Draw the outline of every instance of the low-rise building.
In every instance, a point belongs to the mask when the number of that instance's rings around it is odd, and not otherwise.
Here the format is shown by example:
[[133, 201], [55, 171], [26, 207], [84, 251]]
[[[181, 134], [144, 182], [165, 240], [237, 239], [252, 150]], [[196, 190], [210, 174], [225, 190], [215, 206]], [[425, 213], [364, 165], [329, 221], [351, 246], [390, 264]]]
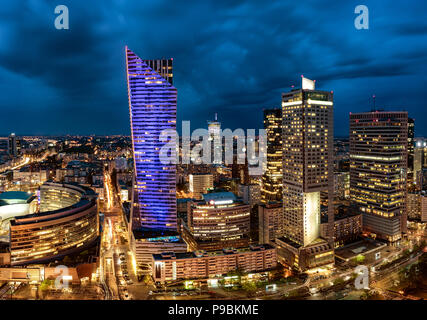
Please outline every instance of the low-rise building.
[[259, 232], [259, 243], [272, 243], [275, 239], [283, 236], [283, 230], [284, 226], [283, 219], [283, 206], [281, 202], [272, 203], [262, 204], [258, 206]]
[[183, 241], [181, 237], [177, 232], [170, 231], [165, 231], [160, 234], [159, 232], [147, 230], [131, 230], [130, 235], [130, 247], [135, 257], [136, 262], [140, 265], [147, 266], [152, 269], [152, 254], [159, 254], [163, 252], [170, 252], [183, 253], [187, 252], [187, 244]]
[[318, 267], [331, 266], [335, 263], [334, 255], [334, 248], [327, 242], [319, 238], [312, 243], [306, 246], [301, 246], [285, 237], [276, 238], [276, 245], [278, 258], [281, 263], [287, 265], [300, 271], [304, 271]]
[[229, 192], [218, 192], [203, 195], [203, 200], [197, 201], [192, 201], [188, 203], [188, 226], [195, 240], [199, 243], [200, 247], [206, 250], [211, 250], [220, 249], [224, 247], [243, 247], [248, 246], [250, 229], [250, 206], [236, 199], [233, 193]]
[[[334, 237], [335, 247], [339, 247], [359, 239], [362, 232], [362, 217], [361, 213], [348, 212], [346, 209], [344, 212], [340, 212], [334, 216]], [[323, 215], [321, 219], [320, 233], [321, 237], [326, 237], [328, 228], [328, 223], [327, 216]]]
[[200, 251], [184, 253], [176, 253], [170, 252], [159, 254], [154, 254], [152, 258], [154, 267], [153, 277], [154, 281], [163, 283], [169, 281], [192, 279], [205, 279], [217, 277], [231, 271], [238, 270], [245, 272], [259, 272], [275, 268], [277, 265], [277, 258], [276, 249], [267, 243], [263, 245], [251, 246], [247, 248], [238, 249], [230, 248], [212, 252]]

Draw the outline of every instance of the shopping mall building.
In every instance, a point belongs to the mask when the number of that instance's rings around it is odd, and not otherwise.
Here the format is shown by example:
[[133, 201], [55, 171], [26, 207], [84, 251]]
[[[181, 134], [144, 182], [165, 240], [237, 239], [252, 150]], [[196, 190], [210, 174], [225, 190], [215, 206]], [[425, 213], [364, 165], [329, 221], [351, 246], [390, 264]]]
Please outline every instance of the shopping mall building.
[[0, 264], [15, 266], [39, 263], [44, 263], [57, 260], [67, 255], [80, 252], [94, 245], [99, 240], [99, 219], [97, 201], [97, 197], [94, 191], [90, 188], [70, 183], [65, 184], [52, 182], [46, 182], [40, 188], [37, 196], [38, 212], [19, 215], [10, 220], [10, 231], [9, 250], [0, 254]]

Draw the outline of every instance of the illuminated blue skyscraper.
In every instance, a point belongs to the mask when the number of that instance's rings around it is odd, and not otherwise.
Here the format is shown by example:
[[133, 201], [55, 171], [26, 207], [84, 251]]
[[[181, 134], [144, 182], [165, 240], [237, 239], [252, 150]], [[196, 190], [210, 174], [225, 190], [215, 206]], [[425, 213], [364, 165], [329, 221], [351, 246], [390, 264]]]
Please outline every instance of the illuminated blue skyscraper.
[[176, 166], [172, 164], [163, 164], [159, 158], [160, 149], [166, 143], [160, 141], [159, 136], [163, 130], [176, 130], [177, 89], [173, 86], [172, 59], [162, 60], [143, 60], [126, 47], [127, 78], [130, 114], [131, 129], [134, 157], [134, 163], [136, 182], [137, 205], [139, 212], [137, 219], [142, 230], [177, 231], [176, 204]]

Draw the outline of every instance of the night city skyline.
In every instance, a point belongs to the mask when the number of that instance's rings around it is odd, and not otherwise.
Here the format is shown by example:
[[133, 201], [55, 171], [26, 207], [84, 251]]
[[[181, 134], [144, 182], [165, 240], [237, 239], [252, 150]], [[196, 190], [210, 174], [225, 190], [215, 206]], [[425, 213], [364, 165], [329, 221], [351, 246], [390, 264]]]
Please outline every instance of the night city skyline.
[[128, 45], [147, 59], [174, 58], [174, 86], [178, 89], [177, 122], [178, 131], [182, 120], [191, 120], [192, 128], [206, 127], [206, 120], [212, 120], [216, 111], [223, 128], [262, 128], [263, 109], [280, 107], [281, 93], [289, 91], [293, 84], [297, 87], [300, 74], [316, 80], [318, 89], [334, 90], [335, 137], [348, 136], [349, 113], [370, 111], [373, 106], [372, 96], [376, 95], [376, 108], [408, 111], [409, 116], [415, 118], [415, 136], [427, 136], [427, 120], [423, 115], [424, 104], [423, 91], [427, 81], [425, 58], [427, 27], [420, 12], [425, 12], [427, 4], [415, 2], [409, 7], [402, 1], [395, 1], [384, 7], [379, 2], [367, 1], [370, 13], [370, 26], [368, 30], [355, 30], [354, 25], [354, 2], [343, 3], [311, 1], [301, 4], [278, 2], [260, 5], [255, 2], [230, 1], [200, 2], [185, 5], [164, 1], [149, 2], [93, 1], [90, 6], [72, 1], [64, 1], [70, 12], [70, 30], [56, 30], [53, 25], [54, 15], [52, 1], [23, 2], [9, 3], [0, 9], [1, 32], [0, 53], [1, 105], [0, 134], [5, 136], [12, 132], [22, 135], [96, 134], [101, 135], [121, 134], [130, 135], [126, 96], [124, 46]]
[[[307, 0], [303, 2], [238, 0], [107, 0], [79, 1], [27, 0], [0, 5], [0, 266], [0, 301], [29, 301], [32, 318], [37, 301], [46, 314], [46, 304], [74, 301], [63, 308], [87, 315], [87, 310], [107, 311], [111, 305], [116, 312], [152, 318], [208, 319], [212, 315], [269, 319], [285, 316], [305, 318], [309, 309], [318, 315], [345, 317], [352, 310], [350, 304], [359, 301], [354, 308], [360, 318], [383, 318], [393, 304], [407, 314], [427, 299], [427, 121], [424, 95], [427, 82], [427, 2]], [[83, 301], [100, 301], [96, 308], [76, 306]], [[383, 300], [390, 302], [385, 309], [369, 304]], [[409, 309], [399, 305], [414, 300]]]

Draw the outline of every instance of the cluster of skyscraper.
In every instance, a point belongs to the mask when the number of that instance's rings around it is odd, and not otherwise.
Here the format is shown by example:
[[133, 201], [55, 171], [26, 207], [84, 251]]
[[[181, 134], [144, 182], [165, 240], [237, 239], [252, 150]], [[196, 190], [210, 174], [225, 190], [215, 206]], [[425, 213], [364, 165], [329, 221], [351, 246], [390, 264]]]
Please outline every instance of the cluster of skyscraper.
[[[264, 110], [264, 124], [267, 134], [267, 167], [262, 180], [262, 204], [259, 209], [261, 234], [263, 238], [274, 238], [279, 251], [286, 263], [302, 269], [316, 266], [333, 261], [332, 251], [334, 246], [334, 207], [333, 92], [315, 90], [315, 82], [302, 77], [302, 89], [294, 89], [287, 93], [282, 94], [282, 109]], [[350, 200], [352, 212], [361, 213], [363, 218], [363, 231], [368, 235], [391, 242], [401, 239], [402, 233], [406, 232], [407, 214], [406, 204], [408, 164], [413, 163], [414, 121], [408, 118], [407, 112], [387, 112], [374, 110], [373, 112], [350, 114]], [[327, 232], [323, 236], [329, 245], [320, 239], [320, 219], [322, 212], [327, 218]], [[278, 210], [276, 201], [282, 201], [283, 211]]]
[[[282, 94], [282, 108], [264, 110], [264, 124], [267, 135], [267, 165], [262, 180], [261, 204], [259, 210], [263, 223], [262, 228], [272, 228], [273, 232], [267, 237], [277, 245], [279, 256], [288, 264], [303, 269], [334, 262], [334, 179], [333, 92], [316, 90], [314, 81], [302, 77], [302, 87]], [[160, 141], [159, 136], [163, 129], [176, 129], [177, 90], [173, 87], [172, 60], [142, 60], [126, 47], [127, 71], [130, 114], [135, 165], [136, 191], [134, 201], [134, 213], [139, 229], [158, 233], [156, 237], [165, 243], [165, 232], [177, 232], [175, 165], [163, 165], [159, 160]], [[406, 112], [374, 112], [350, 114], [350, 190], [352, 207], [362, 213], [364, 230], [377, 237], [390, 241], [399, 240], [406, 227], [406, 186], [408, 162], [408, 116]], [[220, 125], [216, 118], [209, 125], [209, 131], [212, 141], [220, 134]], [[320, 229], [322, 212], [327, 217], [328, 227], [322, 239]], [[269, 209], [274, 217], [269, 216]]]

